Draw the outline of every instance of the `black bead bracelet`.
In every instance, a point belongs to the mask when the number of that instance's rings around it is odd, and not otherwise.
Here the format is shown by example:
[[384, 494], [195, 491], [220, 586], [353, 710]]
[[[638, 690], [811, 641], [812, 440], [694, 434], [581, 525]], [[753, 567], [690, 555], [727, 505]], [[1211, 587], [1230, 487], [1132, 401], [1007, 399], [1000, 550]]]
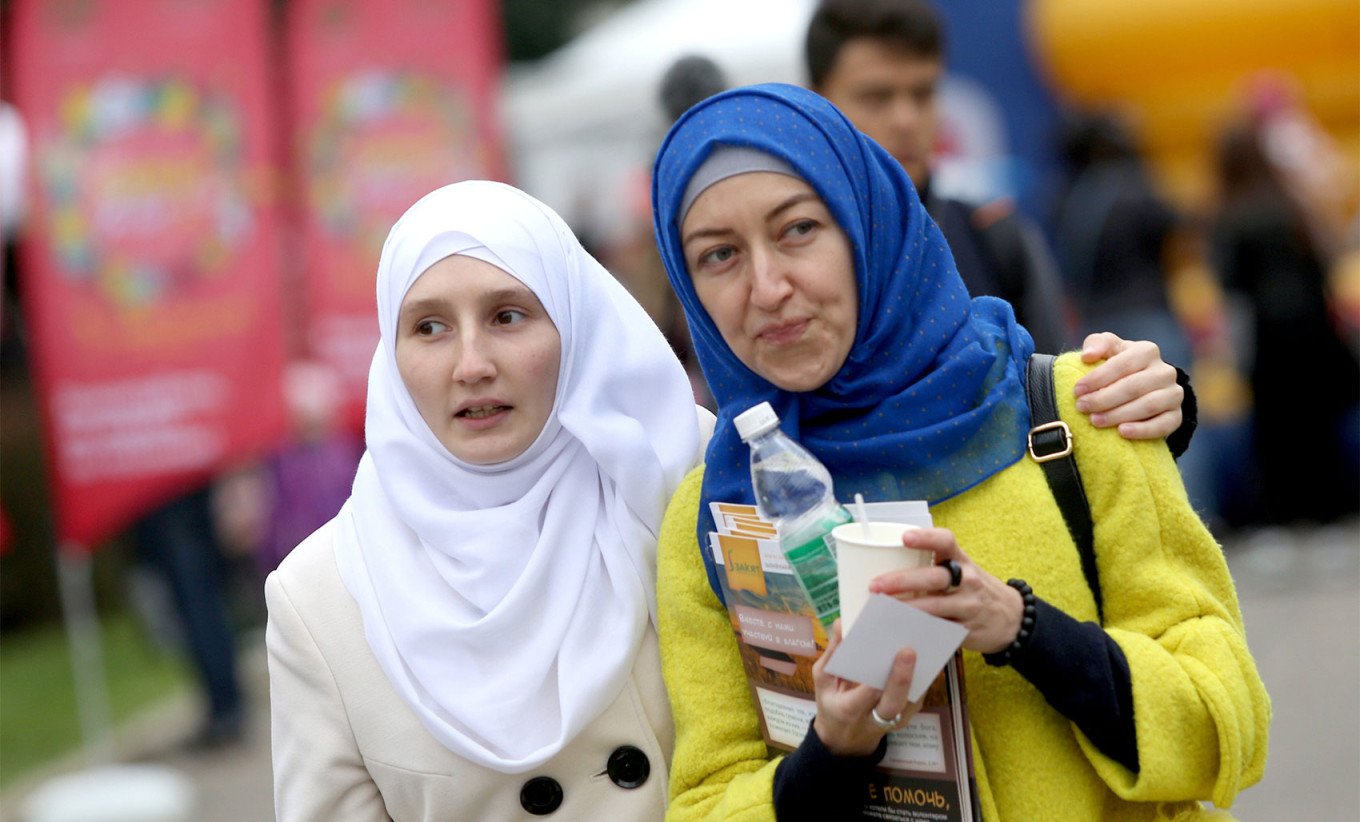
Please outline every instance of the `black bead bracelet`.
[[1022, 580], [1013, 578], [1007, 581], [1007, 585], [1015, 589], [1021, 594], [1023, 602], [1023, 614], [1020, 628], [1014, 641], [1000, 651], [982, 656], [988, 665], [1000, 667], [1011, 664], [1015, 656], [1023, 650], [1033, 632], [1036, 616], [1036, 598], [1030, 586]]

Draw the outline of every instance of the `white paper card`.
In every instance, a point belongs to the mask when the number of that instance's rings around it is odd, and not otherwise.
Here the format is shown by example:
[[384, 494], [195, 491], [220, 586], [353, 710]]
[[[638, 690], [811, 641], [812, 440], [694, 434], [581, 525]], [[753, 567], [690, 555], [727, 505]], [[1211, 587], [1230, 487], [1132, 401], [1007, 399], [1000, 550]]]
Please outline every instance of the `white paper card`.
[[912, 702], [919, 700], [967, 636], [967, 629], [960, 625], [925, 613], [905, 603], [883, 594], [874, 594], [868, 601], [826, 666], [827, 671], [839, 677], [880, 689], [886, 685], [897, 651], [910, 645], [917, 652], [917, 662], [908, 698]]
[[[866, 516], [871, 521], [897, 522], [925, 528], [933, 527], [933, 518], [925, 501], [915, 500], [911, 501], [891, 501], [865, 502]], [[856, 506], [853, 504], [846, 506], [852, 513], [856, 513]]]

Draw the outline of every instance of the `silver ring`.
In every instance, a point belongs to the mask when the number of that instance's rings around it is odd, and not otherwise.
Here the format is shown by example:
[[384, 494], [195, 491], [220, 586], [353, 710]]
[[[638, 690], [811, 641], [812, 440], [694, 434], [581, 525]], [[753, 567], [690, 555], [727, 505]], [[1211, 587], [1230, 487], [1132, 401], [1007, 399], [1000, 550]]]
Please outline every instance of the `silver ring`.
[[902, 712], [899, 712], [896, 716], [891, 719], [885, 719], [878, 714], [876, 708], [871, 708], [871, 715], [872, 719], [877, 726], [883, 729], [888, 730], [894, 729], [901, 720]]

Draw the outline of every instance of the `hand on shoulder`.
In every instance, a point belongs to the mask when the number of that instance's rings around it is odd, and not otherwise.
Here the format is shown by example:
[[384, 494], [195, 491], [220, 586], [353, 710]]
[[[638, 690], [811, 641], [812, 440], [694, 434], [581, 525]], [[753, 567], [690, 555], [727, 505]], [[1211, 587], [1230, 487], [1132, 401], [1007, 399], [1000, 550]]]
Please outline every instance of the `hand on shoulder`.
[[1128, 439], [1155, 439], [1165, 437], [1178, 429], [1182, 422], [1182, 405], [1185, 395], [1184, 389], [1178, 384], [1176, 368], [1162, 360], [1159, 348], [1154, 342], [1142, 340], [1126, 341], [1109, 331], [1087, 336], [1082, 347], [1082, 361], [1089, 364], [1104, 360], [1075, 384], [1077, 410], [1088, 415], [1093, 426], [1100, 428], [1116, 427], [1120, 435]]

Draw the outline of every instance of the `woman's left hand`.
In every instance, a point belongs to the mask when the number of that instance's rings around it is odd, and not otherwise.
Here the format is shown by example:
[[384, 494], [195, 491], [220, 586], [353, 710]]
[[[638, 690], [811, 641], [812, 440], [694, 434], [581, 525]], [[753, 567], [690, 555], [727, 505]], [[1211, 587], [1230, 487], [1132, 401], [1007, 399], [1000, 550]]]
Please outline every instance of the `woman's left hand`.
[[1075, 383], [1078, 411], [1088, 414], [1092, 425], [1098, 428], [1117, 426], [1119, 434], [1128, 439], [1153, 439], [1166, 437], [1181, 426], [1184, 390], [1177, 382], [1177, 369], [1162, 360], [1159, 347], [1153, 342], [1141, 340], [1127, 341], [1110, 332], [1101, 332], [1087, 337], [1083, 343], [1082, 360], [1087, 363], [1106, 360]]
[[[905, 531], [903, 540], [906, 547], [934, 552], [936, 565], [900, 570], [883, 574], [871, 581], [870, 592], [891, 595], [925, 612], [963, 625], [969, 632], [963, 643], [963, 648], [983, 653], [997, 653], [1014, 641], [1020, 629], [1024, 605], [1019, 592], [972, 562], [959, 546], [952, 531], [942, 528], [918, 528]], [[959, 586], [951, 587], [952, 570], [940, 564], [950, 560], [957, 562], [961, 572]]]

